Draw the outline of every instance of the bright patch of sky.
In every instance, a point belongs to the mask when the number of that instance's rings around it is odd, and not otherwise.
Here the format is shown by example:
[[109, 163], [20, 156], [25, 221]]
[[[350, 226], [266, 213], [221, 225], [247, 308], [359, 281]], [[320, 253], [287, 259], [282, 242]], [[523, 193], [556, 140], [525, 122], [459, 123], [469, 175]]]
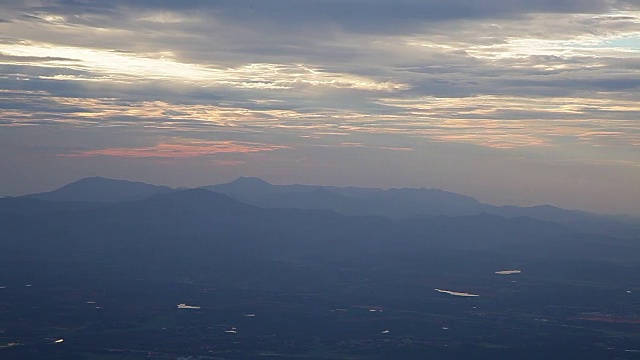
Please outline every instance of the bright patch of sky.
[[640, 34], [636, 34], [634, 35], [630, 35], [616, 38], [604, 41], [601, 45], [603, 47], [616, 48], [620, 48], [627, 49], [633, 51], [640, 52]]

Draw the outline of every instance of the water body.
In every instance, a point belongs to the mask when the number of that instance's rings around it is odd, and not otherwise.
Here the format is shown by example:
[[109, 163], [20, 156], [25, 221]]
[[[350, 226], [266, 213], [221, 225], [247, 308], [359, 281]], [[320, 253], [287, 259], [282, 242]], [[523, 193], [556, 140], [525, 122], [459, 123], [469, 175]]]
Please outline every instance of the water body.
[[184, 303], [180, 303], [182, 304], [178, 304], [177, 307], [179, 309], [201, 309], [201, 307], [199, 306], [195, 306], [187, 305]]
[[476, 297], [480, 296], [478, 294], [474, 294], [463, 292], [458, 292], [446, 290], [438, 289], [437, 288], [433, 290], [441, 293], [445, 293], [451, 295], [461, 297]]
[[502, 275], [507, 275], [520, 274], [523, 272], [520, 270], [505, 270], [501, 271], [496, 271], [495, 274]]

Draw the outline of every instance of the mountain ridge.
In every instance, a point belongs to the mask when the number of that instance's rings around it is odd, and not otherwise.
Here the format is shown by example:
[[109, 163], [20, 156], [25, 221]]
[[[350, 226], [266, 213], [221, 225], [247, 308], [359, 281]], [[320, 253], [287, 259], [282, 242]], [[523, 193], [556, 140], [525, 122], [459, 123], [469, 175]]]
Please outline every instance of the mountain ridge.
[[[640, 238], [640, 221], [627, 220], [576, 210], [569, 210], [547, 204], [529, 207], [520, 207], [511, 205], [499, 206], [482, 203], [472, 197], [439, 189], [427, 188], [395, 188], [385, 189], [294, 184], [290, 185], [274, 185], [257, 177], [240, 177], [228, 183], [205, 186], [198, 188], [222, 194], [246, 204], [266, 208], [282, 208], [327, 210], [346, 215], [380, 216], [395, 219], [405, 219], [414, 217], [443, 215], [458, 216], [486, 213], [508, 218], [524, 216], [540, 220], [558, 223], [580, 231], [614, 236], [624, 238]], [[72, 202], [76, 201], [117, 203], [145, 199], [156, 195], [177, 192], [182, 190], [136, 182], [98, 177], [91, 177], [78, 180], [53, 191], [22, 196], [13, 199], [25, 198], [43, 200]]]
[[[250, 204], [263, 207], [277, 208], [282, 207], [309, 208], [321, 208], [347, 215], [375, 215], [398, 219], [427, 215], [443, 215], [456, 216], [486, 213], [509, 218], [524, 216], [540, 220], [555, 222], [582, 231], [627, 238], [640, 238], [640, 221], [623, 221], [612, 217], [579, 210], [569, 210], [546, 204], [531, 207], [499, 206], [482, 203], [472, 197], [443, 190], [427, 188], [392, 188], [388, 189], [326, 186], [314, 185], [271, 185], [267, 182], [261, 181], [259, 187], [246, 188], [241, 181], [202, 187], [210, 190], [223, 193]], [[328, 193], [327, 198], [332, 197], [338, 201], [332, 202], [309, 195], [317, 193], [317, 189], [323, 189]]]
[[59, 201], [113, 202], [127, 201], [145, 198], [157, 193], [167, 193], [175, 190], [169, 187], [153, 185], [141, 182], [100, 177], [96, 176], [80, 179], [51, 191], [25, 195], [20, 197], [44, 200]]
[[[0, 230], [8, 236], [12, 234], [33, 234], [22, 246], [35, 246], [43, 251], [58, 251], [54, 249], [113, 249], [111, 251], [126, 251], [130, 248], [142, 251], [160, 246], [174, 246], [171, 239], [210, 239], [211, 244], [196, 243], [213, 251], [219, 246], [230, 251], [256, 253], [262, 256], [284, 256], [294, 258], [332, 253], [336, 256], [383, 256], [387, 253], [401, 255], [430, 252], [434, 249], [449, 249], [509, 254], [520, 257], [535, 256], [569, 258], [587, 258], [596, 254], [605, 258], [627, 261], [636, 259], [635, 252], [625, 250], [639, 247], [636, 242], [596, 235], [583, 234], [561, 224], [524, 217], [508, 218], [486, 213], [458, 216], [425, 216], [396, 220], [375, 216], [348, 216], [327, 210], [262, 208], [243, 203], [226, 195], [203, 189], [190, 189], [164, 194], [157, 194], [145, 199], [118, 203], [103, 203], [101, 207], [88, 209], [78, 208], [67, 208], [51, 212], [24, 212], [5, 216], [7, 222]], [[189, 240], [183, 246], [192, 246]], [[37, 207], [47, 202], [38, 202]]]

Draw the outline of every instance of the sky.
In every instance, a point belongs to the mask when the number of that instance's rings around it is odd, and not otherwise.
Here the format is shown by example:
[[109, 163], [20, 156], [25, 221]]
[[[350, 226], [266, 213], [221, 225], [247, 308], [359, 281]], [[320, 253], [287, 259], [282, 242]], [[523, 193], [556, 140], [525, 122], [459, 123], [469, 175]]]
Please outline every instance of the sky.
[[171, 1], [8, 0], [0, 4], [0, 197], [50, 190], [86, 176], [101, 176], [174, 186], [192, 187], [226, 182], [241, 176], [255, 176], [277, 184], [299, 183], [347, 186], [438, 188], [470, 195], [486, 203], [524, 205], [548, 204], [603, 213], [640, 215], [640, 1], [592, 0], [446, 0], [193, 0]]

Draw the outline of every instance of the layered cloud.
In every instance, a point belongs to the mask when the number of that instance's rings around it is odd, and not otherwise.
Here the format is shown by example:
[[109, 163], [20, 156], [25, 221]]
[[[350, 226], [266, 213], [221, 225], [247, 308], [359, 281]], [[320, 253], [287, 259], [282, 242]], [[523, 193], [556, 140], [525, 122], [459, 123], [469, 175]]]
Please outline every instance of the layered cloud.
[[[640, 177], [640, 108], [640, 4], [636, 1], [597, 0], [577, 1], [471, 1], [306, 0], [164, 1], [65, 1], [31, 0], [0, 5], [0, 126], [6, 138], [23, 128], [82, 129], [98, 134], [105, 129], [121, 129], [141, 136], [127, 137], [128, 142], [89, 148], [79, 140], [75, 151], [71, 140], [63, 154], [79, 157], [121, 157], [195, 158], [224, 153], [224, 149], [256, 149], [257, 154], [281, 147], [308, 160], [313, 148], [405, 153], [407, 159], [429, 147], [447, 143], [472, 158], [489, 153], [497, 159], [530, 158], [550, 164], [586, 164], [620, 166]], [[253, 152], [237, 151], [233, 162]], [[28, 152], [30, 145], [27, 139], [18, 145]]]
[[216, 68], [176, 61], [171, 53], [149, 54], [140, 55], [101, 50], [73, 47], [53, 46], [49, 44], [23, 42], [19, 44], [5, 44], [1, 49], [6, 62], [15, 62], [23, 65], [64, 69], [68, 74], [62, 74], [39, 76], [39, 79], [56, 80], [107, 81], [129, 83], [145, 80], [156, 80], [179, 81], [196, 86], [216, 87], [225, 85], [236, 88], [278, 90], [289, 89], [300, 86], [323, 86], [339, 88], [367, 90], [384, 90], [388, 91], [406, 89], [407, 85], [388, 82], [377, 82], [366, 78], [353, 75], [332, 73], [315, 68], [298, 64], [250, 64], [234, 68]]
[[133, 148], [111, 148], [92, 150], [78, 151], [66, 154], [60, 154], [61, 156], [76, 157], [82, 157], [105, 156], [131, 158], [160, 158], [175, 159], [190, 158], [210, 156], [221, 154], [243, 154], [270, 151], [278, 150], [288, 148], [283, 146], [254, 143], [227, 141], [206, 141], [194, 139], [181, 139], [176, 142], [169, 142], [159, 143], [152, 146]]

